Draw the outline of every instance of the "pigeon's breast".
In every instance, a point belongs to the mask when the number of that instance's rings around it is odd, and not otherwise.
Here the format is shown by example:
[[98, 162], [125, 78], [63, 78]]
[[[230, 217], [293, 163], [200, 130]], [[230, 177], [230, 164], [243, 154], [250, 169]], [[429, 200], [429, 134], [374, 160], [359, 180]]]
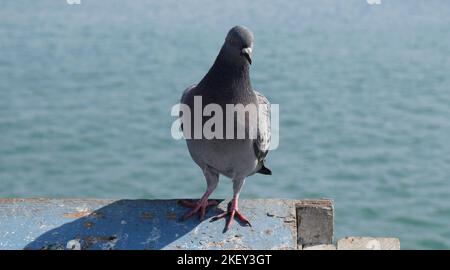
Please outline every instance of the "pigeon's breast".
[[213, 139], [209, 140], [203, 139], [192, 139], [187, 141], [188, 149], [194, 161], [202, 168], [203, 168], [207, 165], [213, 168], [223, 175], [231, 178], [240, 177], [245, 177], [253, 173], [258, 165], [258, 161], [253, 150], [253, 141], [248, 139], [242, 140], [221, 140]]

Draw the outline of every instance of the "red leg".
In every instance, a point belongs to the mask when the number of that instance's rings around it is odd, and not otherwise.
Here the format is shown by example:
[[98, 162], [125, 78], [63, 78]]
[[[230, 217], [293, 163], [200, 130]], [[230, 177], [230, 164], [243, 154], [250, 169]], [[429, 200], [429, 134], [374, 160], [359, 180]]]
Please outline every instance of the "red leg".
[[226, 224], [226, 225], [225, 231], [228, 231], [233, 223], [235, 215], [237, 219], [243, 223], [251, 227], [251, 224], [248, 219], [239, 212], [238, 207], [238, 200], [237, 198], [233, 198], [228, 205], [228, 207], [227, 211], [214, 217], [213, 217], [211, 221], [215, 221], [219, 219], [224, 218], [229, 215], [230, 216]]
[[210, 206], [214, 206], [218, 204], [218, 202], [213, 200], [208, 200], [208, 196], [212, 193], [207, 191], [197, 203], [187, 200], [179, 200], [178, 203], [185, 207], [190, 208], [192, 208], [192, 210], [186, 213], [182, 218], [182, 220], [186, 220], [193, 216], [194, 214], [198, 213], [199, 215], [200, 220], [203, 220], [206, 212], [206, 208]]

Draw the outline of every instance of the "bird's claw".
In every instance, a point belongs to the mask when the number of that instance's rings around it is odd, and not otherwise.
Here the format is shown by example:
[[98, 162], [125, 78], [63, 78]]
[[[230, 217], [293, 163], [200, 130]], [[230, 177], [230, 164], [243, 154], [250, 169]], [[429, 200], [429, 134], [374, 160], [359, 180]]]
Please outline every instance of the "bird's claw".
[[196, 203], [192, 201], [188, 200], [179, 200], [178, 203], [183, 206], [188, 208], [192, 208], [192, 210], [186, 213], [180, 220], [184, 221], [188, 219], [194, 215], [194, 214], [199, 213], [199, 219], [202, 220], [204, 219], [206, 212], [206, 208], [210, 206], [214, 206], [218, 205], [218, 202], [214, 200], [205, 200], [203, 201], [201, 200]]
[[252, 226], [249, 220], [238, 211], [238, 209], [233, 209], [229, 207], [230, 208], [226, 211], [212, 218], [210, 222], [213, 222], [226, 217], [229, 216], [229, 218], [227, 221], [226, 226], [224, 232], [228, 231], [233, 223], [235, 217], [242, 223], [247, 226], [252, 227]]

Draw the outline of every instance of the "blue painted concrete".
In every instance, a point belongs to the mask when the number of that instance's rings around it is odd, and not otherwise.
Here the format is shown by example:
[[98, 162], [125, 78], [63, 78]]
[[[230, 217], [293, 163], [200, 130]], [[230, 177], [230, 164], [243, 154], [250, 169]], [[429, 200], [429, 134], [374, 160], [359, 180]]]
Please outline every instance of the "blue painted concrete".
[[210, 208], [203, 223], [194, 217], [186, 221], [180, 221], [180, 217], [188, 210], [177, 204], [177, 200], [149, 200], [45, 199], [0, 199], [0, 249], [190, 249], [293, 249], [297, 248], [296, 233], [295, 200], [241, 200], [239, 209], [251, 220], [253, 227], [242, 226], [236, 221], [231, 230], [224, 233], [225, 220], [210, 222], [210, 218], [226, 209], [227, 202], [222, 201], [219, 206]]

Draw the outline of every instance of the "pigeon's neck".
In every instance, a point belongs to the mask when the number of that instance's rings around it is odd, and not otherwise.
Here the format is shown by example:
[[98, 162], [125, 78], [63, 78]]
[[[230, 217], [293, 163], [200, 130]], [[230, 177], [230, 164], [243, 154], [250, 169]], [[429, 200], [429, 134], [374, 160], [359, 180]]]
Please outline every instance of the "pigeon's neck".
[[232, 62], [227, 59], [224, 50], [222, 48], [213, 65], [200, 83], [204, 85], [208, 89], [214, 89], [214, 91], [229, 92], [239, 92], [235, 94], [243, 94], [252, 90], [250, 79], [249, 70], [249, 64], [237, 64]]

